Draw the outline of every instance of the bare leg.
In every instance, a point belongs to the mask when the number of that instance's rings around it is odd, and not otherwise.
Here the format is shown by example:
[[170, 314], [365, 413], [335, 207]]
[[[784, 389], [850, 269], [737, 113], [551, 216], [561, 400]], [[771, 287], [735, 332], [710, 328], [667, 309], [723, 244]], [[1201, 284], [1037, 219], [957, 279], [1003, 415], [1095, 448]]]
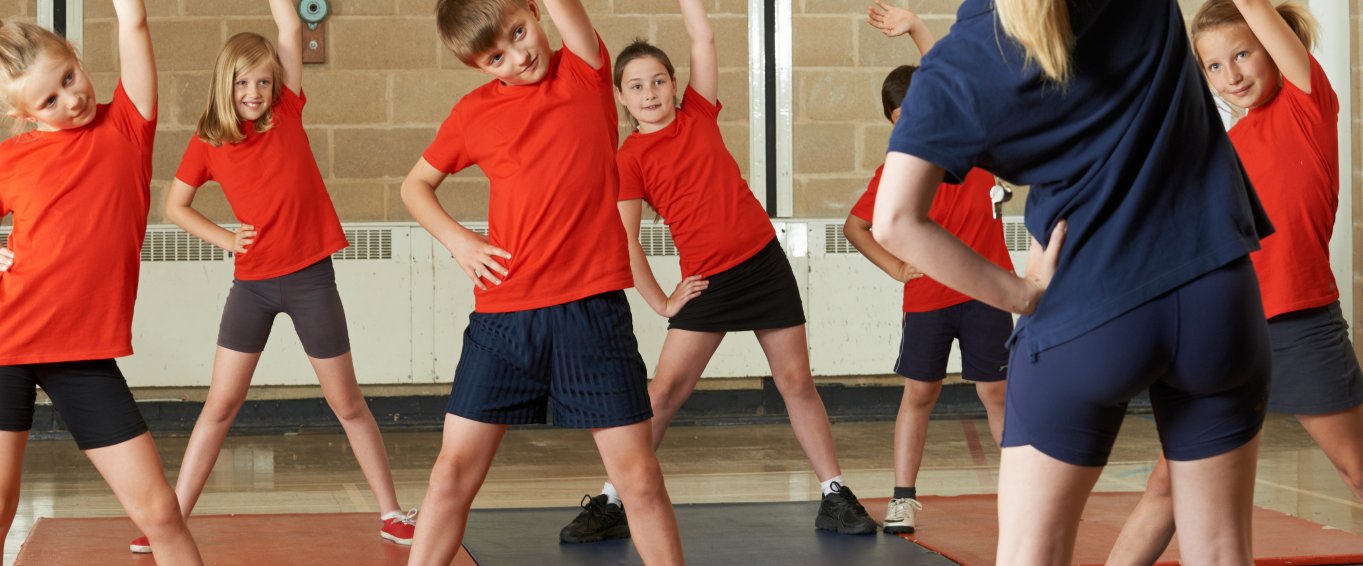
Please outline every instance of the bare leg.
[[930, 415], [942, 389], [941, 381], [928, 382], [905, 378], [903, 392], [895, 424], [893, 455], [894, 461], [894, 486], [899, 487], [916, 487], [916, 480], [922, 461]]
[[1071, 563], [1078, 526], [1086, 501], [1103, 468], [1077, 466], [1054, 459], [1030, 446], [1002, 448], [999, 490], [999, 525], [998, 564], [1013, 566], [1045, 566]]
[[[178, 477], [175, 490], [183, 516], [187, 519], [191, 513], [215, 464], [231, 425], [245, 400], [252, 376], [260, 357], [260, 353], [243, 353], [218, 346], [215, 356], [211, 382], [207, 398], [189, 439]], [[158, 547], [158, 557], [161, 551]]]
[[1001, 445], [1002, 436], [1004, 425], [1004, 411], [1006, 395], [1006, 381], [999, 381], [995, 382], [976, 382], [977, 394], [986, 410], [989, 427], [996, 446]]
[[199, 565], [203, 563], [197, 547], [186, 525], [174, 492], [166, 480], [161, 461], [149, 432], [117, 445], [88, 450], [86, 454], [104, 478], [131, 519], [156, 549], [156, 562], [161, 565]]
[[609, 476], [621, 494], [621, 499], [629, 509], [632, 536], [635, 546], [644, 562], [650, 566], [684, 564], [678, 527], [660, 468], [650, 443], [652, 437], [650, 421], [643, 421], [635, 424], [611, 428], [593, 429], [593, 435]]
[[402, 511], [397, 498], [387, 455], [382, 436], [357, 382], [351, 354], [347, 353], [327, 360], [308, 357], [319, 379], [323, 394], [329, 405], [340, 421], [371, 491], [375, 495], [381, 514]]
[[508, 426], [483, 423], [448, 414], [445, 420], [441, 449], [432, 471], [428, 489], [421, 508], [421, 518], [418, 522], [408, 562], [409, 566], [448, 566], [461, 547], [472, 502], [485, 479], [496, 451]]
[[775, 383], [785, 402], [795, 436], [820, 481], [826, 481], [840, 474], [835, 445], [825, 407], [814, 384], [810, 368], [804, 324], [794, 327], [755, 331], [756, 336], [768, 360]]
[[1175, 519], [1181, 537], [1180, 552], [1182, 561], [1187, 564], [1247, 566], [1253, 563], [1251, 544], [1251, 518], [1259, 439], [1257, 435], [1253, 440], [1229, 452], [1195, 461], [1169, 461]]
[[1126, 521], [1105, 563], [1109, 566], [1139, 566], [1153, 564], [1167, 548], [1175, 533], [1173, 502], [1167, 461], [1161, 455], [1148, 481], [1146, 489], [1141, 499]]
[[655, 450], [660, 446], [664, 435], [672, 419], [694, 390], [706, 366], [724, 337], [725, 333], [707, 332], [696, 332], [671, 328], [666, 335], [653, 380], [649, 386], [649, 394], [653, 412], [652, 427], [652, 445]]
[[1298, 420], [1335, 466], [1356, 499], [1363, 500], [1363, 405], [1348, 410], [1322, 415], [1296, 415]]
[[24, 455], [29, 431], [0, 431], [0, 555], [3, 555], [4, 543], [15, 518], [19, 499]]

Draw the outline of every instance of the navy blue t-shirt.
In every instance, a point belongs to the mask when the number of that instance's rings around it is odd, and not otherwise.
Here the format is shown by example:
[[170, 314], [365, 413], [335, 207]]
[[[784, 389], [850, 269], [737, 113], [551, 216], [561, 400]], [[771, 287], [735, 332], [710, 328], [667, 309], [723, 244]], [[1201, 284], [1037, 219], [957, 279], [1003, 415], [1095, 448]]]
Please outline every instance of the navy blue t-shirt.
[[915, 75], [889, 143], [889, 150], [913, 155], [944, 168], [949, 181], [959, 181], [973, 167], [981, 167], [1012, 182], [1030, 186], [1024, 218], [1029, 231], [1045, 246], [1056, 223], [1065, 218], [1069, 225], [1057, 272], [1033, 315], [1020, 321], [1014, 337], [1024, 332], [1029, 355], [1062, 344], [1154, 298], [1257, 249], [1272, 228], [1229, 141], [1185, 35], [1177, 0], [1070, 0], [1075, 39], [1073, 81], [1063, 88], [1044, 81], [1037, 65], [1024, 65], [1024, 51], [998, 24], [991, 0], [966, 0], [950, 33], [934, 46]]

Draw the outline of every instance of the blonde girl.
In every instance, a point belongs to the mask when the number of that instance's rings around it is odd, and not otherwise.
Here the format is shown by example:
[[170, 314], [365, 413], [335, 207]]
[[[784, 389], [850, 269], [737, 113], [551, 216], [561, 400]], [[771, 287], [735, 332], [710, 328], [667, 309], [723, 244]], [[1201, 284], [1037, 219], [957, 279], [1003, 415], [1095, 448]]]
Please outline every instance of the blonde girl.
[[[218, 56], [208, 103], [165, 200], [165, 216], [193, 235], [235, 254], [236, 277], [224, 308], [208, 396], [189, 440], [175, 490], [187, 518], [203, 489], [231, 425], [244, 400], [276, 314], [289, 314], [320, 383], [324, 397], [340, 421], [381, 512], [380, 537], [399, 544], [411, 544], [415, 512], [402, 514], [397, 500], [382, 438], [356, 380], [345, 319], [330, 256], [348, 244], [314, 159], [301, 118], [303, 106], [301, 24], [294, 1], [270, 0], [270, 8], [278, 29], [278, 49], [262, 36], [246, 32], [231, 37]], [[197, 189], [210, 179], [219, 182], [241, 226], [233, 232], [220, 227], [192, 207]], [[134, 553], [151, 551], [141, 537], [130, 544]]]
[[44, 389], [77, 443], [106, 480], [134, 523], [164, 550], [160, 564], [197, 565], [203, 562], [182, 516], [150, 434], [114, 358], [131, 355], [131, 323], [148, 208], [152, 149], [156, 126], [157, 78], [145, 7], [141, 0], [114, 0], [119, 39], [120, 81], [109, 104], [98, 104], [94, 89], [72, 44], [31, 23], [0, 23], [0, 107], [10, 119], [37, 127], [0, 143], [0, 217], [12, 214], [13, 228], [0, 260], [0, 444], [0, 541], [7, 535], [17, 509], [25, 447], [32, 424], [37, 387]]
[[[1268, 411], [1293, 414], [1334, 465], [1355, 497], [1363, 500], [1363, 378], [1338, 301], [1339, 295], [1329, 261], [1329, 243], [1334, 227], [1339, 192], [1338, 129], [1339, 102], [1320, 64], [1309, 54], [1317, 26], [1306, 7], [1290, 2], [1275, 7], [1267, 0], [1211, 0], [1202, 5], [1190, 23], [1194, 49], [1212, 89], [1240, 117], [1228, 134], [1278, 231], [1251, 257], [1258, 275], [1270, 337], [1273, 376], [1268, 399]], [[1175, 531], [1167, 461], [1160, 459], [1142, 501], [1132, 513], [1110, 555], [1109, 564], [1152, 563], [1162, 553]]]

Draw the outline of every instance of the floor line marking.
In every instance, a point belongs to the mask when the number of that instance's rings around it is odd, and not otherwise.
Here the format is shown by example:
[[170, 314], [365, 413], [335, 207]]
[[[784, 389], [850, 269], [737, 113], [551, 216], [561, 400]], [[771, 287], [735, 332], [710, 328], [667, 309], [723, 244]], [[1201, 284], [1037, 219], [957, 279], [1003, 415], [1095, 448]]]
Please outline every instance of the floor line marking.
[[1356, 500], [1344, 499], [1313, 491], [1290, 486], [1284, 484], [1256, 478], [1256, 483], [1274, 487], [1286, 491], [1293, 492], [1324, 500], [1349, 506], [1358, 509], [1363, 509], [1363, 505]]
[[368, 503], [358, 488], [354, 483], [344, 483], [343, 485], [346, 493], [351, 501], [355, 506], [357, 511], [363, 511], [367, 509], [369, 504]]

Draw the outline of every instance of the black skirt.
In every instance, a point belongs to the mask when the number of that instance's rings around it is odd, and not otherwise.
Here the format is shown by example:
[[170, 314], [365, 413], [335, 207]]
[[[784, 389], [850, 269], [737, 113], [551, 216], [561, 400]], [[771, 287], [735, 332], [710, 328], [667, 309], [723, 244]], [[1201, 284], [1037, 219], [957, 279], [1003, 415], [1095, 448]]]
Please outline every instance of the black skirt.
[[669, 328], [705, 332], [749, 331], [790, 327], [805, 324], [806, 320], [797, 282], [789, 262], [777, 239], [773, 238], [763, 249], [734, 267], [708, 278], [709, 287], [689, 302], [673, 317], [669, 319]]

